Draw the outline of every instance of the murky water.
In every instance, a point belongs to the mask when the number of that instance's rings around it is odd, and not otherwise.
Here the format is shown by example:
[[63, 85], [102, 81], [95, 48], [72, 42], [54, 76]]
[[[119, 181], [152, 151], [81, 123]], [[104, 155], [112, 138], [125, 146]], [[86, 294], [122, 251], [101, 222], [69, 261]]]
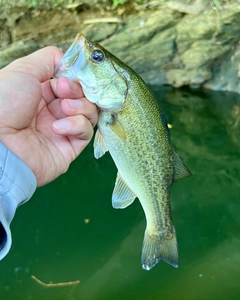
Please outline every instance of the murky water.
[[[145, 225], [145, 218], [138, 200], [125, 210], [114, 210], [111, 205], [111, 196], [116, 175], [116, 169], [108, 153], [98, 161], [93, 158], [92, 143], [72, 165], [67, 173], [54, 182], [42, 188], [38, 189], [31, 201], [19, 208], [12, 224], [13, 244], [10, 254], [0, 263], [0, 299], [23, 300], [69, 300], [80, 299], [113, 300], [204, 299], [238, 299], [240, 291], [240, 113], [240, 96], [232, 93], [221, 93], [180, 90], [152, 87], [154, 92], [159, 100], [169, 122], [173, 127], [171, 131], [172, 141], [183, 160], [194, 175], [190, 178], [183, 179], [174, 183], [171, 189], [173, 219], [177, 232], [181, 265], [176, 269], [161, 261], [150, 272], [142, 270], [140, 262], [141, 249]], [[64, 287], [44, 287], [32, 279], [32, 274], [44, 282], [66, 282], [80, 280], [81, 284]]]

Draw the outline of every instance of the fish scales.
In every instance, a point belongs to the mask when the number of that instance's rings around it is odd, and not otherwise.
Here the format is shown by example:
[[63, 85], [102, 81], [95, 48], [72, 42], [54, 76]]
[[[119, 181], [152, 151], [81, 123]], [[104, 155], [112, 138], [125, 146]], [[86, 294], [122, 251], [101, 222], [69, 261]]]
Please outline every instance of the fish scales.
[[[159, 116], [158, 108], [155, 102], [151, 101], [146, 101], [139, 105], [138, 97], [146, 97], [148, 95], [147, 99], [153, 96], [151, 94], [144, 85], [140, 90], [136, 89], [137, 85], [133, 79], [130, 85], [129, 94], [122, 110], [125, 113], [118, 113], [118, 119], [126, 133], [126, 140], [122, 141], [111, 129], [109, 126], [105, 126], [109, 112], [104, 112], [100, 113], [98, 126], [102, 134], [105, 138], [110, 153], [114, 153], [113, 158], [118, 169], [121, 170], [121, 174], [132, 190], [138, 196], [145, 211], [149, 211], [150, 207], [154, 211], [148, 221], [149, 227], [157, 227], [159, 231], [168, 232], [172, 233], [171, 217], [170, 210], [169, 199], [164, 199], [164, 194], [161, 190], [166, 190], [166, 186], [170, 186], [173, 179], [173, 169], [171, 162], [173, 154], [168, 142], [162, 143], [162, 136], [166, 136], [165, 129]], [[160, 152], [169, 152], [169, 158], [164, 160], [164, 155]], [[159, 213], [156, 219], [155, 214], [159, 209], [164, 211], [164, 214]], [[168, 168], [164, 168], [164, 174], [162, 165], [170, 164]], [[155, 124], [154, 131], [151, 127]], [[149, 199], [148, 203], [143, 199]], [[145, 142], [140, 143], [141, 139]]]
[[98, 125], [98, 130], [95, 136], [94, 147], [95, 158], [99, 158], [107, 151], [109, 151], [118, 170], [118, 174], [113, 192], [112, 203], [114, 208], [124, 208], [131, 204], [137, 196], [145, 213], [147, 224], [145, 232], [141, 259], [143, 269], [150, 270], [161, 259], [174, 266], [178, 267], [178, 250], [175, 230], [172, 221], [169, 191], [170, 187], [174, 180], [191, 175], [173, 148], [164, 115], [160, 111], [157, 102], [145, 83], [134, 71], [100, 45], [86, 40], [80, 33], [63, 57], [60, 64], [56, 69], [56, 77], [65, 76], [73, 80], [78, 80], [82, 86], [84, 92], [89, 101], [96, 103], [100, 110]]

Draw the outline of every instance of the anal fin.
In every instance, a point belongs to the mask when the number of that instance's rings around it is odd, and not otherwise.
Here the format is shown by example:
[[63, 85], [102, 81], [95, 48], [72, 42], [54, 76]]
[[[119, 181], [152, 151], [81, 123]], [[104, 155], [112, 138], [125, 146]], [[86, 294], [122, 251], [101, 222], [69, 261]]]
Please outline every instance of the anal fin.
[[118, 208], [122, 209], [127, 207], [128, 206], [133, 202], [136, 197], [136, 196], [127, 185], [124, 181], [118, 171], [117, 178], [115, 184], [114, 190], [112, 196], [112, 205], [113, 207], [118, 209]]

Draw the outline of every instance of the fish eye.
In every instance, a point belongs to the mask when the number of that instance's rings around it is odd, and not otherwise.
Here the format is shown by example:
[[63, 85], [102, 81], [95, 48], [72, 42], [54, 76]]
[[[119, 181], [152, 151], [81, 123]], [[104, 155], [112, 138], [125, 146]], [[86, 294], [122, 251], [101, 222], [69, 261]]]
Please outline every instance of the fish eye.
[[95, 50], [91, 53], [91, 57], [94, 62], [98, 63], [102, 63], [105, 59], [105, 55], [103, 51], [101, 50]]

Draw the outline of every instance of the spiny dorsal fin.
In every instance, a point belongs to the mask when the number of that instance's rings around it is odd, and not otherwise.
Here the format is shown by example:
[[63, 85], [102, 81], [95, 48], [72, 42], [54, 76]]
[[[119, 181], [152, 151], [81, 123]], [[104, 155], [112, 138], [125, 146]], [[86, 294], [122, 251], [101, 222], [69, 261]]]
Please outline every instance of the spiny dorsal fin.
[[95, 135], [94, 144], [93, 143], [94, 149], [94, 155], [96, 159], [97, 157], [97, 159], [103, 156], [108, 150], [107, 146], [106, 145], [105, 141], [102, 135], [99, 130], [100, 129], [98, 129]]
[[163, 124], [165, 128], [168, 135], [169, 140], [170, 138], [170, 133], [167, 120], [166, 117], [163, 112], [160, 112], [160, 115], [163, 122]]
[[181, 159], [175, 151], [174, 152], [174, 181], [175, 181], [182, 178], [188, 177], [192, 175], [190, 171], [188, 169], [184, 164]]
[[136, 196], [130, 189], [124, 181], [119, 173], [119, 171], [117, 175], [117, 176], [113, 193], [112, 198], [112, 206], [115, 208], [121, 208], [121, 209], [125, 208], [131, 204], [134, 200], [136, 197]]

